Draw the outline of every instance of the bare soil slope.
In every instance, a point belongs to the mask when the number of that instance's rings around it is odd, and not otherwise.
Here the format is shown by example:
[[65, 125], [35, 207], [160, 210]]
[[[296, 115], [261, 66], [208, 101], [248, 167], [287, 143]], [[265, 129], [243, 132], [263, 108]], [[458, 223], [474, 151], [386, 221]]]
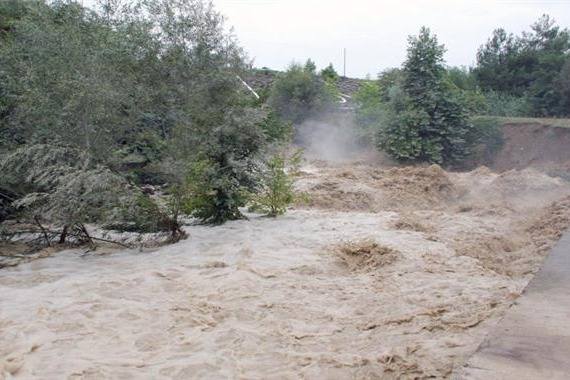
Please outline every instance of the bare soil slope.
[[538, 123], [506, 123], [503, 127], [504, 140], [504, 145], [495, 158], [492, 166], [494, 170], [503, 171], [513, 169], [522, 169], [530, 166], [538, 168], [556, 169], [570, 171], [570, 128], [555, 127]]

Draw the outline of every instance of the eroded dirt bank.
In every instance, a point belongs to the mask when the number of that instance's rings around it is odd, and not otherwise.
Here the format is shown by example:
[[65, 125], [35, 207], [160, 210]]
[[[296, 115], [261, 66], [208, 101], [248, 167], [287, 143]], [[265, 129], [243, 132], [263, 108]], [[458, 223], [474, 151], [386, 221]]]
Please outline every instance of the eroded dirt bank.
[[570, 188], [567, 182], [531, 170], [511, 171], [498, 175], [484, 168], [468, 173], [449, 174], [437, 167], [380, 169], [361, 164], [333, 165], [315, 162], [305, 168], [297, 186], [310, 194], [310, 202], [275, 220], [252, 215], [251, 220], [232, 222], [220, 227], [188, 226], [189, 240], [151, 252], [121, 251], [107, 256], [80, 256], [71, 251], [0, 271], [0, 377], [51, 379], [148, 378], [314, 378], [445, 378], [475, 350], [487, 332], [525, 287], [550, 247], [570, 221]]
[[503, 144], [494, 156], [485, 158], [481, 157], [475, 158], [468, 166], [488, 165], [494, 170], [501, 172], [513, 169], [523, 169], [530, 166], [555, 175], [563, 175], [567, 177], [570, 170], [570, 133], [570, 128], [558, 127], [548, 125], [548, 120], [542, 123], [534, 122], [506, 122], [502, 127]]

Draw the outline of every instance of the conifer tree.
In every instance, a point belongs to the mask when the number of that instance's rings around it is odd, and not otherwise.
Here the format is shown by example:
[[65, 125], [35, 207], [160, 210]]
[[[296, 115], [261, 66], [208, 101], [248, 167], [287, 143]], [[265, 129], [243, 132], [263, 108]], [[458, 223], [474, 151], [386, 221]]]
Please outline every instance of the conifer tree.
[[423, 27], [418, 36], [409, 38], [408, 56], [403, 68], [403, 80], [400, 88], [393, 91], [390, 102], [390, 114], [386, 128], [382, 129], [380, 137], [380, 146], [397, 159], [405, 161], [421, 161], [444, 164], [455, 162], [468, 154], [467, 136], [471, 127], [468, 121], [466, 109], [444, 79], [445, 71], [443, 57], [445, 50], [444, 46], [439, 44], [436, 36], [431, 34], [428, 28]]

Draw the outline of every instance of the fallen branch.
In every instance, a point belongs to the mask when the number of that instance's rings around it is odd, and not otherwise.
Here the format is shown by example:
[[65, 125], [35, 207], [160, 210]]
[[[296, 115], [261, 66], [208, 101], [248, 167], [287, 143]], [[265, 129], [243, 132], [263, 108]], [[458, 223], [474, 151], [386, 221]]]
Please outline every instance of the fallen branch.
[[41, 231], [42, 232], [46, 243], [49, 248], [51, 246], [50, 241], [50, 239], [49, 239], [46, 231], [39, 220], [38, 216], [36, 214], [34, 217], [34, 220], [39, 227]]
[[0, 192], [0, 198], [4, 198], [10, 201], [14, 201], [18, 198], [17, 197], [15, 194], [11, 193], [10, 194], [8, 193], [4, 190], [3, 190], [1, 191]]
[[125, 248], [132, 248], [132, 247], [128, 245], [117, 241], [100, 238], [95, 237], [91, 236], [90, 238], [93, 240], [105, 242], [115, 244], [121, 246]]
[[[42, 234], [45, 241], [51, 240], [48, 235], [48, 234], [64, 236], [63, 243], [69, 237], [74, 237], [80, 240], [84, 240], [93, 246], [93, 241], [99, 241], [118, 245], [125, 248], [133, 248], [130, 245], [114, 240], [97, 237], [92, 236], [88, 234], [84, 226], [81, 229], [78, 225], [74, 232], [69, 232], [68, 226], [64, 226], [63, 231], [57, 231], [45, 228], [46, 227], [40, 226], [43, 227], [39, 230], [21, 230], [14, 233], [15, 234]], [[60, 238], [60, 244], [65, 244], [62, 243]]]
[[59, 244], [64, 244], [67, 236], [68, 230], [68, 225], [64, 225], [60, 235]]
[[6, 254], [0, 253], [0, 256], [4, 257], [17, 258], [28, 258], [29, 256], [14, 254]]
[[79, 233], [80, 234], [76, 237], [80, 237], [82, 234], [87, 240], [87, 241], [92, 248], [94, 247], [94, 243], [85, 227], [82, 223], [79, 223], [75, 225], [75, 228]]

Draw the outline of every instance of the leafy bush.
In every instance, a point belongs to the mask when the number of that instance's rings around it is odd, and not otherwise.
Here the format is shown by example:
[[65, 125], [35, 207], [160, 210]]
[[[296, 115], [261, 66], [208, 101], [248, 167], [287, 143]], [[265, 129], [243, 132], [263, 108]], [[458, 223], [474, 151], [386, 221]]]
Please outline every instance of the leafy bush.
[[112, 229], [141, 232], [171, 231], [173, 241], [184, 235], [178, 221], [178, 215], [170, 205], [172, 195], [164, 208], [160, 206], [118, 174], [103, 166], [86, 166], [81, 154], [75, 149], [63, 146], [41, 144], [22, 147], [0, 159], [0, 168], [4, 174], [0, 179], [0, 189], [2, 189], [3, 209], [7, 206], [5, 200], [9, 198], [9, 206], [23, 218], [36, 223], [41, 220], [53, 227], [62, 227], [60, 242], [64, 242], [67, 234], [75, 230], [89, 238], [83, 225], [87, 223], [98, 223]]
[[130, 192], [128, 184], [123, 178], [103, 167], [97, 167], [92, 169], [80, 170], [70, 173], [62, 177], [54, 191], [46, 195], [44, 202], [35, 212], [41, 214], [44, 219], [62, 225], [68, 225], [99, 222], [105, 222], [115, 208], [119, 207], [121, 197], [130, 196]]
[[298, 124], [311, 117], [327, 109], [333, 101], [333, 96], [323, 80], [315, 73], [312, 65], [307, 65], [304, 67], [298, 64], [291, 64], [285, 73], [281, 74], [274, 82], [268, 102], [278, 116], [284, 120]]
[[450, 67], [446, 69], [445, 79], [444, 80], [467, 110], [470, 115], [481, 115], [488, 114], [488, 106], [486, 97], [479, 89], [474, 75], [471, 70], [465, 67]]
[[183, 210], [207, 223], [219, 224], [229, 220], [244, 218], [239, 208], [245, 206], [248, 199], [249, 194], [256, 191], [259, 185], [257, 157], [264, 140], [263, 132], [259, 126], [266, 115], [256, 110], [249, 109], [239, 113], [235, 111], [225, 115], [224, 119], [216, 127], [203, 132], [198, 138], [205, 140], [200, 144], [204, 147], [200, 149], [189, 166], [185, 180], [181, 185], [184, 193]]
[[218, 163], [213, 162], [209, 160], [203, 160], [192, 163], [190, 168], [185, 187], [185, 195], [182, 205], [184, 212], [197, 218], [205, 223], [220, 224], [228, 220], [233, 220], [240, 219], [244, 217], [239, 208], [245, 206], [249, 198], [250, 193], [249, 189], [241, 184], [232, 168], [222, 166]]
[[271, 143], [288, 141], [292, 138], [293, 128], [291, 122], [284, 121], [279, 118], [274, 111], [269, 111], [267, 115], [261, 123], [261, 128], [264, 134], [267, 141]]
[[488, 100], [483, 93], [478, 90], [460, 90], [456, 96], [460, 99], [460, 101], [465, 107], [469, 115], [489, 115], [489, 107]]
[[130, 192], [128, 184], [122, 177], [101, 166], [91, 167], [86, 165], [80, 152], [72, 148], [61, 146], [39, 144], [20, 148], [0, 159], [0, 169], [3, 174], [0, 180], [0, 187], [9, 191], [17, 198], [13, 203], [16, 208], [32, 215], [40, 215], [45, 219], [53, 223], [62, 224], [70, 224], [100, 221], [104, 220], [110, 210], [118, 206], [119, 198]]
[[379, 131], [386, 122], [387, 110], [387, 106], [382, 100], [381, 90], [378, 82], [368, 81], [361, 85], [357, 92], [354, 94], [353, 99], [356, 105], [356, 119], [358, 138], [361, 142], [368, 142], [375, 141]]
[[38, 144], [19, 148], [1, 157], [0, 162], [0, 172], [2, 175], [0, 178], [0, 187], [7, 189], [16, 194], [24, 194], [28, 192], [47, 191], [51, 190], [59, 183], [61, 176], [73, 170], [80, 162], [81, 153], [75, 149], [63, 146], [58, 146], [43, 144]]
[[241, 85], [235, 76], [247, 69], [245, 54], [225, 28], [222, 17], [209, 2], [201, 0], [147, 0], [128, 3], [107, 2], [101, 11], [85, 8], [75, 1], [10, 1], [0, 3], [0, 21], [8, 20], [0, 35], [0, 131], [0, 142], [13, 149], [15, 144], [57, 144], [62, 141], [84, 153], [86, 160], [123, 170], [139, 169], [149, 162], [162, 159], [168, 152], [175, 128], [184, 129], [193, 134], [219, 123], [225, 112], [242, 107], [239, 90]]
[[523, 117], [532, 115], [532, 109], [526, 98], [493, 91], [490, 91], [484, 94], [486, 103], [486, 114], [491, 116], [514, 117]]
[[326, 82], [334, 84], [338, 81], [339, 77], [338, 73], [337, 73], [332, 64], [331, 62], [327, 67], [322, 70], [321, 70], [320, 74], [321, 76]]
[[174, 242], [184, 238], [186, 234], [182, 229], [182, 224], [180, 217], [182, 213], [181, 194], [177, 188], [172, 188], [170, 194], [165, 196], [165, 201], [156, 200], [145, 194], [141, 193], [135, 196], [130, 197], [123, 201], [117, 218], [104, 226], [104, 228], [121, 231], [127, 231], [143, 233], [166, 232], [170, 233], [169, 242]]
[[262, 178], [262, 189], [260, 193], [254, 196], [251, 209], [257, 211], [265, 212], [268, 216], [273, 217], [284, 214], [288, 206], [297, 200], [299, 196], [295, 191], [293, 177], [297, 172], [302, 155], [302, 151], [299, 150], [289, 157], [284, 153], [278, 153], [274, 155], [266, 162], [266, 166]]
[[462, 66], [460, 67], [451, 67], [447, 68], [446, 73], [446, 78], [456, 87], [461, 90], [469, 91], [473, 91], [477, 90], [477, 82], [475, 76], [470, 69]]

